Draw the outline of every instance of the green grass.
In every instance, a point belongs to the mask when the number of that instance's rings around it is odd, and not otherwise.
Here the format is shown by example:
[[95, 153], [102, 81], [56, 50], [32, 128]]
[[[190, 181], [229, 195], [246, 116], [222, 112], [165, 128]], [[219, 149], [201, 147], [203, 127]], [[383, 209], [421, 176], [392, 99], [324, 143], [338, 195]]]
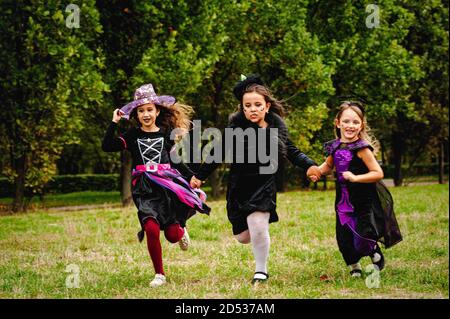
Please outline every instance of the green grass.
[[[367, 288], [364, 279], [351, 279], [335, 243], [334, 195], [333, 191], [290, 192], [278, 195], [278, 210], [280, 221], [270, 225], [271, 251], [269, 261], [270, 278], [268, 283], [255, 287], [250, 284], [254, 266], [251, 246], [239, 244], [232, 236], [223, 201], [211, 202], [212, 212], [209, 217], [199, 214], [190, 219], [188, 225], [192, 243], [188, 251], [181, 251], [177, 244], [171, 244], [162, 238], [163, 255], [168, 285], [155, 289], [148, 287], [154, 273], [144, 242], [140, 244], [135, 240], [139, 225], [134, 208], [96, 209], [72, 212], [38, 210], [32, 213], [0, 217], [0, 298], [448, 298], [449, 254], [448, 250], [449, 222], [448, 185], [432, 185], [391, 188], [395, 203], [395, 210], [405, 240], [385, 252], [387, 267], [381, 274], [380, 288]], [[71, 273], [65, 272], [70, 264], [79, 267], [79, 288], [66, 288], [66, 280]], [[369, 265], [370, 260], [366, 258], [362, 261], [363, 267]], [[319, 278], [325, 275], [329, 278], [326, 282]]]
[[[33, 210], [41, 208], [81, 205], [88, 205], [111, 204], [120, 204], [121, 201], [120, 196], [120, 192], [103, 192], [86, 191], [82, 192], [77, 192], [65, 194], [55, 194], [47, 195], [41, 200], [37, 197], [33, 197], [29, 205], [29, 209]], [[0, 198], [0, 204], [6, 205], [10, 205], [14, 199], [10, 198]]]
[[[96, 191], [85, 191], [81, 192], [76, 192], [65, 194], [47, 194], [42, 200], [38, 197], [33, 197], [28, 205], [28, 210], [33, 210], [53, 207], [70, 206], [95, 205], [114, 204], [120, 205], [121, 201], [120, 192], [116, 191], [112, 192]], [[12, 204], [13, 198], [6, 197], [4, 198], [0, 198], [0, 205], [8, 206]], [[208, 193], [210, 192], [210, 187], [203, 188], [203, 190]]]

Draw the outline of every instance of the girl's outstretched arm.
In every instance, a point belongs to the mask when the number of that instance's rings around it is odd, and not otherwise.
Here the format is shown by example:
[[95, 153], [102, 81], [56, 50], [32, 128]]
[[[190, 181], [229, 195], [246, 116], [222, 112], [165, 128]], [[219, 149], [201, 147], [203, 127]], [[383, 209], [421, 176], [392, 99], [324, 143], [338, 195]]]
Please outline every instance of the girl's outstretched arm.
[[382, 179], [384, 176], [383, 172], [375, 157], [369, 148], [365, 148], [358, 151], [357, 156], [361, 158], [367, 167], [369, 172], [364, 174], [356, 175], [348, 171], [343, 173], [343, 177], [351, 182], [364, 183], [372, 183]]
[[[206, 180], [212, 173], [215, 170], [224, 162], [226, 151], [225, 144], [224, 140], [220, 139], [221, 140], [215, 140], [213, 149], [216, 150], [221, 149], [220, 161], [216, 161], [214, 155], [208, 154], [205, 160], [200, 166], [194, 177], [194, 180], [200, 182]], [[197, 182], [193, 182], [194, 184]]]
[[326, 158], [326, 159], [319, 167], [319, 169], [322, 175], [327, 175], [331, 174], [334, 166], [333, 159], [331, 155]]
[[306, 170], [306, 174], [309, 179], [314, 182], [318, 181], [321, 177], [321, 173], [318, 168], [316, 163], [305, 154], [298, 149], [292, 142], [288, 137], [286, 144], [286, 149], [287, 157], [291, 162], [293, 164]]
[[182, 162], [178, 163], [174, 163], [171, 159], [171, 166], [179, 171], [187, 181], [191, 181], [190, 180], [194, 174], [194, 173], [186, 164]]
[[286, 142], [286, 149], [287, 157], [291, 163], [306, 170], [310, 167], [316, 165], [316, 163], [305, 154], [298, 149], [289, 138], [288, 138]]
[[218, 168], [221, 164], [222, 163], [218, 163], [214, 162], [212, 163], [202, 163], [198, 171], [195, 175], [195, 178], [201, 181], [202, 181], [206, 180], [213, 171]]

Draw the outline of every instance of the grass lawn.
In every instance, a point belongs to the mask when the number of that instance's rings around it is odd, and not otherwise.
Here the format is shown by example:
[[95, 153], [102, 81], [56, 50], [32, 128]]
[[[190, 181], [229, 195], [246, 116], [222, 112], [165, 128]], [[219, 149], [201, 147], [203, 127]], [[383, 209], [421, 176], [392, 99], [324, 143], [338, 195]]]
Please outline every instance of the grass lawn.
[[[33, 197], [28, 205], [30, 210], [42, 208], [77, 205], [89, 205], [112, 204], [120, 204], [121, 200], [120, 196], [120, 192], [105, 192], [85, 191], [83, 192], [76, 192], [65, 194], [61, 194], [47, 195], [41, 200], [37, 197]], [[0, 204], [6, 205], [10, 205], [14, 199], [10, 198], [0, 198]]]
[[[351, 279], [336, 245], [334, 230], [335, 219], [333, 209], [334, 191], [289, 192], [278, 195], [278, 210], [280, 221], [270, 225], [271, 251], [269, 259], [270, 282], [255, 287], [250, 284], [254, 267], [251, 246], [239, 244], [232, 236], [223, 201], [210, 202], [213, 211], [209, 217], [199, 214], [190, 219], [188, 226], [192, 242], [188, 251], [181, 251], [177, 244], [171, 244], [162, 238], [163, 254], [168, 285], [155, 289], [148, 286], [154, 274], [145, 243], [139, 244], [136, 238], [139, 225], [134, 208], [106, 208], [71, 212], [38, 210], [32, 213], [0, 217], [0, 298], [300, 298], [449, 298], [449, 216], [448, 185], [432, 185], [391, 188], [395, 203], [395, 210], [405, 240], [385, 252], [388, 267], [380, 273], [380, 288], [369, 288], [364, 279]], [[66, 281], [73, 284], [73, 269], [79, 269], [79, 288], [66, 288]], [[364, 268], [371, 263], [366, 257], [362, 262]]]

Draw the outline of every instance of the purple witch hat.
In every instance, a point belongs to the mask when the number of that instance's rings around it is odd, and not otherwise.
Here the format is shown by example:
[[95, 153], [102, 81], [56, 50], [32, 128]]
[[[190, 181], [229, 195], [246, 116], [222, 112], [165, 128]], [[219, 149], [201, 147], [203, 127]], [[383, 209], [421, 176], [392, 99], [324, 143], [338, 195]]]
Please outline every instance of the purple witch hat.
[[132, 111], [136, 108], [140, 106], [148, 103], [152, 103], [163, 106], [169, 107], [173, 105], [176, 101], [175, 97], [166, 95], [159, 96], [156, 94], [152, 84], [151, 83], [140, 86], [135, 92], [134, 97], [134, 101], [131, 102], [122, 107], [120, 110], [123, 114], [123, 118], [128, 119]]

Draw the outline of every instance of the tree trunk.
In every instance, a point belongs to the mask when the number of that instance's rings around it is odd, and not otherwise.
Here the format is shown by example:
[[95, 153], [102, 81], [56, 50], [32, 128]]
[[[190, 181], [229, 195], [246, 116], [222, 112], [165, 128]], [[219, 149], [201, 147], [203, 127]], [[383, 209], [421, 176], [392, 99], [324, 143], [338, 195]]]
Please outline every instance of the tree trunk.
[[15, 166], [15, 170], [17, 174], [14, 181], [15, 189], [14, 202], [13, 200], [12, 208], [13, 212], [20, 212], [24, 211], [26, 207], [25, 204], [25, 176], [26, 170], [25, 166], [26, 162], [25, 155], [22, 156], [15, 160], [14, 161]]
[[386, 156], [386, 152], [385, 148], [384, 143], [383, 144], [380, 140], [380, 145], [381, 159], [383, 167], [387, 163]]
[[220, 180], [218, 172], [216, 168], [209, 177], [209, 179], [211, 187], [211, 196], [213, 199], [217, 199], [219, 197], [220, 193]]
[[126, 151], [121, 151], [121, 164], [120, 183], [120, 187], [122, 204], [124, 207], [132, 204], [131, 183], [131, 169], [132, 171], [131, 154]]
[[403, 150], [403, 142], [402, 138], [400, 134], [394, 131], [393, 136], [393, 158], [394, 170], [393, 174], [394, 184], [396, 186], [401, 186], [403, 182], [402, 170], [401, 169]]
[[439, 148], [439, 154], [438, 158], [439, 164], [439, 184], [443, 184], [444, 182], [444, 144], [445, 143], [441, 142]]

